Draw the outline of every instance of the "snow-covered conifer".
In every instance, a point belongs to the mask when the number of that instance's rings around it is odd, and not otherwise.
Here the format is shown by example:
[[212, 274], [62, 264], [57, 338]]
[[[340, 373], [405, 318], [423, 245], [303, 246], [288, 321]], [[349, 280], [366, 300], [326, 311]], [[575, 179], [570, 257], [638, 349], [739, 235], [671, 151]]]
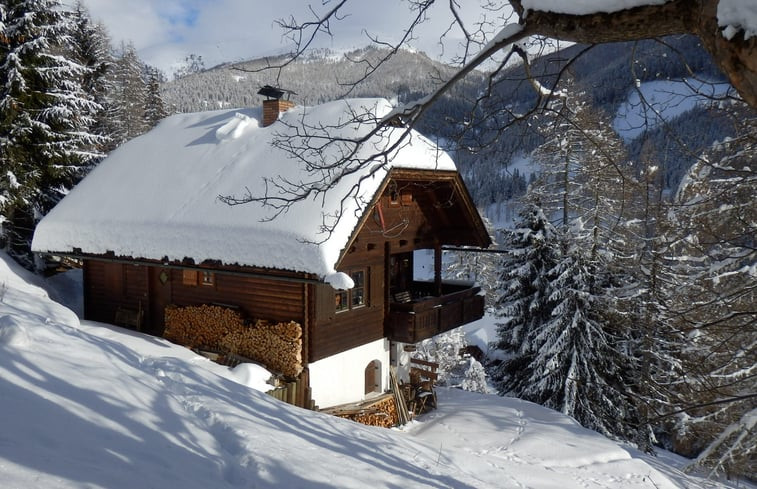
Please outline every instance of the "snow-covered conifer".
[[[525, 240], [535, 227], [520, 222], [504, 247], [509, 253], [503, 264], [501, 314], [506, 320], [500, 325], [498, 346], [506, 358], [492, 370], [500, 393], [518, 396], [565, 412], [586, 426], [610, 436], [637, 441], [647, 450], [651, 441], [648, 436], [638, 437], [639, 416], [631, 397], [637, 362], [627, 329], [616, 323], [622, 316], [611, 314], [614, 295], [609, 293], [625, 283], [625, 276], [613, 264], [615, 249], [622, 240], [617, 228], [625, 219], [626, 176], [623, 167], [626, 157], [621, 142], [607, 121], [588, 104], [585, 95], [570, 83], [550, 105], [549, 123], [542, 127], [547, 142], [534, 153], [543, 166], [539, 178], [530, 188], [527, 198], [542, 203], [542, 229], [552, 225], [545, 216], [551, 217], [557, 228], [552, 228], [548, 260], [536, 253], [543, 244]], [[537, 274], [534, 256], [540, 259]], [[526, 208], [526, 216], [535, 212]]]
[[143, 65], [137, 54], [134, 45], [123, 43], [116, 54], [113, 69], [108, 77], [108, 103], [111, 113], [110, 117], [112, 126], [111, 131], [114, 146], [117, 146], [147, 131], [150, 127], [146, 121], [147, 86], [143, 78]]
[[443, 386], [456, 387], [465, 390], [485, 393], [489, 391], [486, 376], [486, 372], [482, 364], [465, 351], [468, 345], [462, 328], [456, 328], [423, 341], [417, 345], [417, 355], [422, 359], [439, 364], [437, 384]]
[[494, 346], [507, 354], [508, 359], [492, 368], [490, 373], [497, 389], [502, 394], [523, 389], [531, 368], [530, 364], [534, 353], [529, 342], [529, 332], [535, 330], [550, 317], [552, 306], [549, 301], [549, 271], [555, 267], [559, 258], [559, 244], [555, 230], [538, 204], [530, 203], [523, 208], [513, 229], [506, 235], [503, 247], [507, 252], [503, 259], [499, 281], [501, 291], [495, 307], [502, 320], [498, 325], [498, 338]]
[[147, 67], [147, 87], [145, 105], [145, 122], [150, 128], [154, 127], [157, 123], [168, 115], [165, 105], [162, 99], [160, 88], [161, 74], [157, 68], [151, 67]]
[[605, 299], [603, 293], [606, 276], [599, 263], [591, 260], [590, 251], [578, 244], [571, 245], [556, 267], [549, 271], [549, 301], [553, 308], [549, 318], [535, 330], [529, 331], [528, 342], [533, 355], [530, 364], [531, 374], [519, 392], [519, 396], [561, 411], [575, 418], [583, 425], [610, 436], [633, 440], [637, 438], [635, 428], [639, 421], [625, 380], [633, 368], [629, 356], [623, 347], [626, 342], [621, 329], [614, 330], [604, 314]]
[[7, 80], [0, 89], [0, 141], [3, 172], [0, 176], [0, 212], [2, 216], [4, 246], [14, 257], [30, 268], [33, 262], [29, 246], [36, 219], [54, 206], [65, 193], [86, 171], [93, 156], [92, 149], [99, 139], [88, 131], [99, 106], [80, 83], [90, 70], [71, 55], [71, 33], [74, 29], [70, 13], [62, 9], [58, 0], [10, 0], [3, 3], [0, 39], [0, 78]]
[[97, 104], [97, 109], [93, 116], [90, 132], [98, 138], [92, 148], [92, 160], [95, 164], [110, 148], [110, 130], [107, 94], [107, 75], [113, 67], [110, 40], [104, 26], [100, 24], [93, 23], [87, 10], [81, 3], [77, 3], [70, 15], [72, 19], [71, 46], [71, 52], [74, 59], [84, 66], [86, 70], [82, 75], [81, 83], [84, 90]]

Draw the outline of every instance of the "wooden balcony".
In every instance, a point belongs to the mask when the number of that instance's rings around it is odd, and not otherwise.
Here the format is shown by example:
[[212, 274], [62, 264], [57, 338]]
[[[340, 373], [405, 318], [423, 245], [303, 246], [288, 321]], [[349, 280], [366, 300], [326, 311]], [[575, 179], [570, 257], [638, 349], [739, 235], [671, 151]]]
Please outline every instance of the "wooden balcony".
[[[391, 302], [388, 316], [385, 322], [385, 333], [390, 340], [407, 343], [415, 343], [484, 317], [484, 297], [479, 295], [480, 287], [475, 287], [469, 284], [442, 283], [442, 295], [436, 296], [431, 294], [435, 284], [424, 282], [414, 282], [410, 291], [410, 300], [406, 302]], [[404, 300], [409, 298], [404, 294]]]

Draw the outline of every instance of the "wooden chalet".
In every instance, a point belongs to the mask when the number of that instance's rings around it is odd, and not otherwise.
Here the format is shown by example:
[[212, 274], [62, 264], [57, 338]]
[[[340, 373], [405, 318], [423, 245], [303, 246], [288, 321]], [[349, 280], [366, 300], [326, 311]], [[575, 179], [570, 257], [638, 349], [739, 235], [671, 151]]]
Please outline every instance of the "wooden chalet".
[[[484, 300], [475, 284], [441, 281], [442, 245], [487, 247], [491, 240], [460, 176], [449, 158], [416, 132], [412, 134], [414, 149], [401, 149], [384, 169], [368, 179], [354, 209], [347, 209], [326, 241], [319, 232], [329, 204], [344, 198], [324, 199], [324, 208], [308, 201], [271, 221], [260, 220], [267, 210], [255, 204], [229, 207], [218, 202], [216, 196], [235, 194], [264, 176], [290, 171], [298, 162], [277, 155], [269, 144], [274, 130], [283, 131], [303, 120], [303, 114], [289, 104], [267, 110], [265, 124], [260, 110], [224, 111], [172, 116], [149, 133], [122, 146], [89, 175], [39, 224], [32, 247], [38, 252], [75, 257], [83, 261], [84, 318], [119, 324], [158, 336], [164, 333], [166, 307], [211, 304], [231, 308], [250, 320], [297, 323], [302, 327], [299, 390], [312, 390], [312, 398], [322, 407], [356, 400], [388, 388], [389, 364], [402, 367], [404, 347], [483, 317]], [[340, 101], [310, 109], [308, 117], [333, 117], [349, 103], [387, 111], [385, 100]], [[413, 277], [415, 251], [434, 250], [434, 279], [421, 281]], [[331, 285], [348, 276], [355, 285], [342, 291]], [[281, 115], [287, 124], [273, 123], [281, 109], [290, 109]], [[352, 187], [349, 181], [329, 192], [336, 193]], [[429, 161], [417, 161], [424, 154]]]

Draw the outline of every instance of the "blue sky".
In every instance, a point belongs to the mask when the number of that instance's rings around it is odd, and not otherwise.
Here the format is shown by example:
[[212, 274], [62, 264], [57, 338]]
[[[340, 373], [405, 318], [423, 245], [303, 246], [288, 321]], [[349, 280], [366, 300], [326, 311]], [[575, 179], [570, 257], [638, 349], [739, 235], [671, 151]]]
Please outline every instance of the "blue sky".
[[[83, 0], [93, 18], [106, 24], [115, 46], [122, 41], [133, 42], [143, 60], [168, 72], [189, 54], [201, 55], [207, 67], [223, 62], [242, 60], [289, 51], [293, 45], [285, 39], [274, 21], [294, 15], [299, 20], [313, 19], [309, 7], [320, 13], [334, 7], [335, 0], [204, 0]], [[332, 25], [333, 38], [322, 36], [319, 46], [338, 50], [362, 47], [368, 44], [367, 33], [387, 41], [394, 41], [402, 35], [412, 17], [407, 0], [350, 0], [345, 11], [348, 17]], [[459, 32], [452, 31], [443, 51], [438, 42], [439, 36], [451, 22], [447, 1], [441, 1], [432, 11], [429, 19], [418, 32], [414, 46], [433, 57], [450, 54], [459, 40]], [[473, 23], [482, 13], [478, 6], [481, 0], [458, 0], [467, 22]]]

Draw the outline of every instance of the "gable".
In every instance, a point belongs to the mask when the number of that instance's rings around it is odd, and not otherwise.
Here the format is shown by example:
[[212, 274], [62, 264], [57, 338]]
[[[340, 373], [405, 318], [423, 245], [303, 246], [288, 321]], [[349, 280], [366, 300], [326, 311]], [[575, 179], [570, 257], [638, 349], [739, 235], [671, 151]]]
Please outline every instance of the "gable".
[[393, 169], [379, 190], [375, 200], [363, 216], [354, 235], [340, 257], [342, 263], [350, 253], [383, 252], [385, 242], [392, 243], [393, 250], [406, 250], [433, 248], [437, 245], [489, 247], [491, 241], [483, 222], [459, 174], [455, 171], [438, 171]]

